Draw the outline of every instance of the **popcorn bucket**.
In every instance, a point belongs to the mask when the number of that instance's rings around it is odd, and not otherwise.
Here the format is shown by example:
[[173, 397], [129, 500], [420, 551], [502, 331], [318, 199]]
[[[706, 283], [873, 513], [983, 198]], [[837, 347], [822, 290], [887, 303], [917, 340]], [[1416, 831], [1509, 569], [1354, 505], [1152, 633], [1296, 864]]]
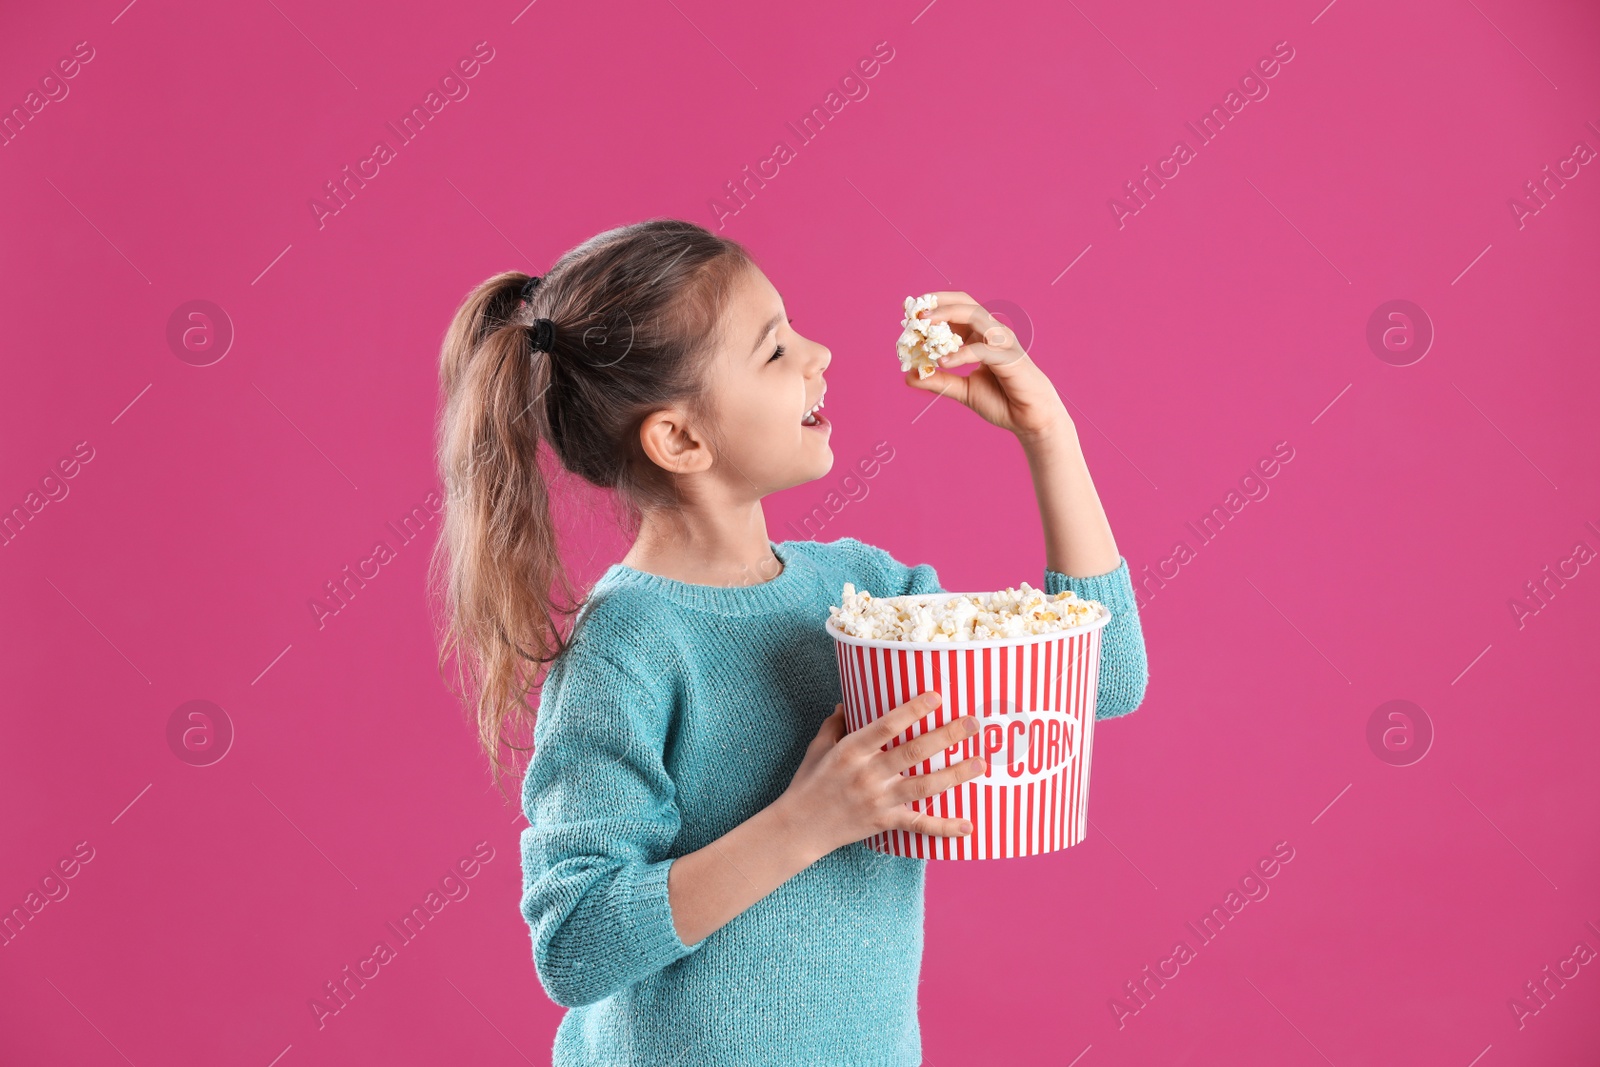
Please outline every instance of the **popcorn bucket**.
[[[911, 776], [932, 773], [971, 757], [986, 759], [986, 774], [907, 805], [936, 818], [967, 818], [974, 825], [971, 835], [946, 837], [890, 829], [864, 841], [874, 851], [909, 858], [963, 860], [1024, 857], [1056, 851], [1080, 842], [1086, 834], [1088, 789], [1102, 628], [1112, 618], [1108, 612], [1081, 627], [1002, 640], [963, 642], [915, 642], [860, 639], [837, 631], [831, 619], [824, 625], [835, 643], [848, 731], [853, 733], [922, 692], [939, 691], [943, 703], [883, 748], [901, 745], [962, 715], [978, 716], [979, 732], [901, 773]], [[926, 603], [966, 594], [914, 598]]]

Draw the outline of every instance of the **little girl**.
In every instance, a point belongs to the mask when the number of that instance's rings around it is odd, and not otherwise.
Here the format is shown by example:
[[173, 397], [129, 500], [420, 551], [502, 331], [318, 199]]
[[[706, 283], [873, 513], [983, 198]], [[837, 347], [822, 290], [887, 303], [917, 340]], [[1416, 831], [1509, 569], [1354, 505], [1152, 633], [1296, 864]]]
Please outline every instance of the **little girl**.
[[[970, 831], [962, 820], [930, 818], [907, 805], [982, 774], [980, 758], [915, 778], [901, 771], [976, 731], [967, 715], [902, 745], [884, 747], [939, 705], [938, 693], [922, 694], [857, 734], [845, 735], [836, 658], [822, 625], [846, 581], [879, 597], [942, 591], [931, 565], [908, 566], [858, 539], [770, 541], [762, 505], [766, 495], [826, 476], [834, 461], [822, 405], [831, 351], [793, 329], [780, 295], [739, 244], [685, 221], [655, 220], [604, 232], [568, 252], [541, 278], [508, 271], [480, 284], [459, 308], [442, 349], [439, 463], [449, 496], [438, 552], [449, 617], [440, 664], [454, 651], [473, 688], [481, 742], [500, 781], [503, 749], [531, 736], [534, 748], [523, 779], [522, 900], [539, 980], [552, 1001], [569, 1008], [554, 1036], [554, 1065], [844, 1065], [906, 1067], [922, 1062], [917, 1010], [926, 861], [875, 854], [862, 840], [891, 827], [950, 837]], [[939, 292], [932, 319], [948, 322], [964, 343], [942, 366], [979, 365], [967, 375], [905, 373], [907, 385], [953, 398], [1019, 439], [1032, 474], [1044, 528], [1047, 593], [1070, 589], [1114, 612], [1103, 633], [1097, 720], [1128, 713], [1143, 701], [1148, 669], [1132, 588], [1063, 401], [1011, 332], [963, 292]], [[559, 559], [541, 453], [549, 451], [565, 470], [616, 494], [628, 516], [633, 547], [576, 605]], [[524, 700], [539, 685], [537, 717]]]

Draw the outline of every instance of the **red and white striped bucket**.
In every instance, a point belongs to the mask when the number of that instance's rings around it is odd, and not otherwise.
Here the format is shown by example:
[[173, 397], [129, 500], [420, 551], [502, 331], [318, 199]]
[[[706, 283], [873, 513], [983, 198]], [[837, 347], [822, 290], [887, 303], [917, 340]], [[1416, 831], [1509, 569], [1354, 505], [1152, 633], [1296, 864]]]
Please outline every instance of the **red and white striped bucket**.
[[[857, 730], [922, 692], [939, 691], [943, 703], [884, 747], [898, 746], [961, 715], [978, 715], [978, 733], [902, 772], [912, 776], [932, 773], [968, 758], [981, 757], [989, 764], [984, 775], [908, 805], [935, 818], [966, 818], [974, 824], [971, 835], [944, 837], [893, 829], [864, 839], [867, 847], [886, 854], [912, 858], [958, 860], [1025, 857], [1059, 850], [1083, 840], [1087, 825], [1087, 801], [1102, 628], [1110, 621], [1109, 611], [1091, 623], [1069, 630], [995, 641], [938, 643], [859, 639], [836, 631], [830, 618], [825, 627], [835, 642], [848, 732]], [[924, 604], [941, 598], [909, 597]]]

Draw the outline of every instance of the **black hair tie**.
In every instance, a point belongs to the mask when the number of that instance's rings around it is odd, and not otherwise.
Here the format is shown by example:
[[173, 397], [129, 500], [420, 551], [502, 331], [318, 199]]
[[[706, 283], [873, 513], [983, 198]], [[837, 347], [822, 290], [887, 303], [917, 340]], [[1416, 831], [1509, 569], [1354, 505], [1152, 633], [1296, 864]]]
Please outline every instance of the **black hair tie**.
[[540, 351], [551, 352], [554, 338], [554, 324], [549, 318], [538, 318], [533, 321], [529, 328], [531, 335], [532, 351]]

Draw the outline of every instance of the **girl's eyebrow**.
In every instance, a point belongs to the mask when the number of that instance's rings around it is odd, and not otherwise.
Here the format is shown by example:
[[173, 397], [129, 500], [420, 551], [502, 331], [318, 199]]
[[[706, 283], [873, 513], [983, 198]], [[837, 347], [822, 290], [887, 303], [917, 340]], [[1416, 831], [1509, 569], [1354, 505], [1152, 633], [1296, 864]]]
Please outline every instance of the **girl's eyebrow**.
[[760, 349], [762, 342], [768, 334], [774, 330], [784, 319], [782, 313], [773, 316], [768, 322], [764, 324], [752, 350], [751, 355]]

